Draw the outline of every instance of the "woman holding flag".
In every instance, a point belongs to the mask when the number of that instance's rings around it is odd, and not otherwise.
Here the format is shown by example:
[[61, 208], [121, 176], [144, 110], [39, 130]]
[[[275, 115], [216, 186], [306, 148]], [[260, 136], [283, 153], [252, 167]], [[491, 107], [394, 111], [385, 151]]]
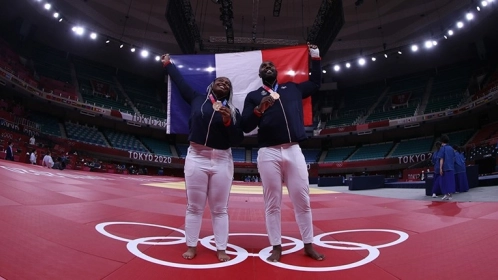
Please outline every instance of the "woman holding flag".
[[189, 122], [189, 138], [190, 144], [186, 158], [184, 168], [187, 197], [187, 206], [185, 222], [185, 230], [187, 250], [182, 256], [186, 259], [193, 259], [197, 253], [196, 247], [198, 242], [204, 209], [207, 200], [211, 212], [213, 229], [217, 251], [217, 258], [221, 261], [227, 261], [231, 259], [226, 253], [229, 232], [227, 207], [234, 171], [233, 159], [230, 147], [238, 145], [243, 139], [243, 134], [240, 124], [241, 115], [232, 103], [233, 93], [233, 88], [230, 80], [225, 77], [218, 77], [208, 86], [206, 94], [195, 91], [184, 79], [170, 59], [170, 55], [166, 54], [161, 57], [165, 73], [170, 76], [171, 80], [178, 88], [183, 98], [191, 107]]

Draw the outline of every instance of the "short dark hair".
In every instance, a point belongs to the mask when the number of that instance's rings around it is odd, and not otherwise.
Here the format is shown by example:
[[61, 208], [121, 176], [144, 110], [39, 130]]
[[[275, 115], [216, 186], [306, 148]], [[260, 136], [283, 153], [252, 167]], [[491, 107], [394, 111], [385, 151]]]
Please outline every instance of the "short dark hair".
[[441, 146], [441, 142], [440, 141], [436, 141], [435, 145], [438, 150]]
[[449, 138], [446, 134], [443, 134], [442, 136], [441, 134], [440, 141], [445, 144], [449, 143]]

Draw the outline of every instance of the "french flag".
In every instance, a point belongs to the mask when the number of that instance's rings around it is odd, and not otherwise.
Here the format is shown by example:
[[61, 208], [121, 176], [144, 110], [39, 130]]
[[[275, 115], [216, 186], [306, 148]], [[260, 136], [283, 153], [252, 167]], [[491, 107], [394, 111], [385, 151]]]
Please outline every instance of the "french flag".
[[[217, 77], [227, 77], [231, 80], [233, 88], [233, 103], [242, 114], [245, 97], [248, 93], [262, 86], [262, 81], [258, 74], [260, 65], [264, 61], [272, 61], [277, 67], [279, 84], [290, 82], [300, 83], [308, 80], [309, 74], [309, 60], [308, 47], [304, 45], [265, 50], [233, 53], [193, 55], [172, 55], [171, 59], [190, 86], [199, 92], [206, 93], [207, 86]], [[167, 117], [166, 134], [189, 134], [188, 121], [190, 114], [190, 107], [182, 98], [176, 86], [168, 76], [168, 90]], [[304, 125], [312, 125], [312, 119], [311, 98], [303, 99]]]

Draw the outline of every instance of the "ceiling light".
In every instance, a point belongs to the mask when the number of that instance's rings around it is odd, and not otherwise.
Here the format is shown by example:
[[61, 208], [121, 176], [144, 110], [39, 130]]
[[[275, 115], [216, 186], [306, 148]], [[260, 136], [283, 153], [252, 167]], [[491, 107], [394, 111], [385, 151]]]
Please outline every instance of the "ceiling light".
[[460, 22], [457, 22], [456, 26], [459, 28], [463, 28], [464, 26], [463, 22], [459, 21]]
[[399, 50], [398, 53], [400, 56], [402, 53], [402, 51]]
[[488, 2], [486, 1], [482, 1], [481, 4], [481, 6], [486, 7], [488, 4]]
[[472, 21], [470, 20], [474, 19], [474, 15], [473, 14], [469, 12], [469, 13], [466, 14], [466, 18], [468, 21]]
[[346, 63], [345, 65], [348, 69], [349, 67], [350, 69], [351, 65], [350, 63]]
[[121, 43], [119, 47], [119, 48], [123, 48], [124, 46], [125, 45]]
[[135, 52], [136, 49], [133, 47], [129, 50], [132, 52]]
[[340, 66], [339, 65], [335, 65], [334, 68], [334, 69], [336, 72], [340, 70]]
[[94, 40], [97, 38], [97, 34], [94, 32], [93, 31], [90, 35], [90, 38]]
[[160, 61], [160, 56], [157, 55], [155, 58], [156, 61]]
[[55, 12], [53, 15], [54, 18], [59, 18], [60, 14], [59, 16], [59, 13]]
[[46, 10], [50, 10], [51, 8], [51, 4], [47, 3], [44, 5], [44, 7]]
[[481, 10], [479, 6], [476, 7], [477, 11], [480, 11]]
[[432, 41], [426, 41], [424, 44], [425, 48], [429, 49], [433, 47], [433, 45]]
[[76, 26], [72, 28], [73, 33], [74, 32], [78, 35], [83, 35], [85, 33], [85, 29], [84, 28], [79, 26]]
[[376, 57], [372, 57], [371, 59], [372, 61], [376, 61]]
[[451, 30], [448, 30], [448, 35], [451, 36], [455, 33]]
[[328, 72], [324, 69], [323, 71], [322, 69], [322, 73], [326, 74], [324, 73]]
[[385, 52], [384, 57], [387, 58], [388, 58], [388, 56]]
[[141, 52], [141, 56], [145, 58], [147, 58], [149, 56], [149, 52], [146, 50], [142, 50]]
[[361, 66], [365, 65], [366, 64], [366, 60], [363, 58], [359, 58], [358, 60], [358, 64]]
[[432, 41], [433, 46], [437, 46], [438, 42], [435, 40]]
[[414, 52], [418, 51], [418, 46], [416, 45], [412, 45], [411, 48], [412, 51]]

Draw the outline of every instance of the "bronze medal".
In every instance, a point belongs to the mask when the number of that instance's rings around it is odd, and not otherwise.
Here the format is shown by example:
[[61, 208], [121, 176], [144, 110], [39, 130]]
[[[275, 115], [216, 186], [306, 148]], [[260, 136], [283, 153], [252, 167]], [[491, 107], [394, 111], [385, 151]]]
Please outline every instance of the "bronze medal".
[[217, 101], [213, 103], [213, 108], [215, 111], [219, 111], [223, 105], [222, 104], [220, 101]]

